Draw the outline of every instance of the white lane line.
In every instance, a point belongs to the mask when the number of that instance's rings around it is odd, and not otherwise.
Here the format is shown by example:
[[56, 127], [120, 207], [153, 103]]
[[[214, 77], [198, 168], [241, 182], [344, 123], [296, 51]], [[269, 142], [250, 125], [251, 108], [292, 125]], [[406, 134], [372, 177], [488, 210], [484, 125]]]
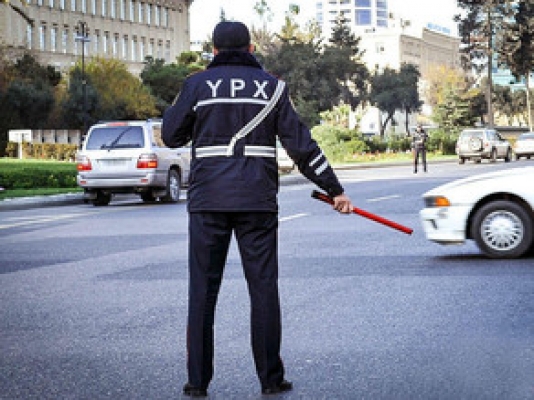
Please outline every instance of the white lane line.
[[399, 195], [389, 195], [391, 196], [386, 196], [369, 199], [365, 200], [368, 202], [377, 202], [381, 201], [394, 199], [402, 197]]
[[24, 220], [19, 222], [9, 223], [0, 225], [0, 230], [5, 229], [23, 226], [39, 224], [43, 223], [56, 221], [66, 219], [79, 217], [94, 214], [94, 212], [89, 212], [87, 213], [65, 214], [54, 216], [36, 216], [31, 219]]
[[295, 219], [304, 217], [310, 215], [306, 213], [301, 213], [299, 214], [292, 215], [285, 217], [279, 218], [279, 222], [283, 222]]

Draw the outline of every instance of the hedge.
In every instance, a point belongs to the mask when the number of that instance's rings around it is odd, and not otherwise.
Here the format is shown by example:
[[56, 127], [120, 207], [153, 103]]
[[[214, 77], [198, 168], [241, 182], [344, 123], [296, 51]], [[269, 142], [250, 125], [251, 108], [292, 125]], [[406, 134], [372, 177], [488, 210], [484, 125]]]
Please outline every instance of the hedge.
[[48, 188], [72, 188], [77, 187], [76, 176], [77, 175], [76, 164], [72, 162], [57, 161], [19, 160], [14, 159], [2, 158], [0, 161], [0, 187], [7, 189], [25, 189]]
[[[65, 160], [74, 161], [79, 146], [72, 144], [42, 143], [30, 143], [24, 142], [22, 145], [22, 150], [23, 158], [29, 158], [50, 160], [51, 159], [61, 161]], [[14, 142], [8, 142], [5, 152], [7, 156], [15, 158], [18, 157], [18, 143]]]

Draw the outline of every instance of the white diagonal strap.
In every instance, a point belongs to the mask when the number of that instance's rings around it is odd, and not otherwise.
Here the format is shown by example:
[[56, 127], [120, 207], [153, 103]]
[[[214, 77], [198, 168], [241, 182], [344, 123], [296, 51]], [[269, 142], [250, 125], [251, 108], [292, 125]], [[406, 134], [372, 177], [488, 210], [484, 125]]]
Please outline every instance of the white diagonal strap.
[[270, 112], [274, 107], [278, 101], [283, 91], [285, 86], [285, 82], [279, 80], [274, 93], [268, 104], [250, 121], [239, 131], [233, 136], [228, 146], [226, 154], [229, 157], [233, 155], [234, 148], [237, 141], [242, 138], [249, 134], [253, 129], [257, 127]]

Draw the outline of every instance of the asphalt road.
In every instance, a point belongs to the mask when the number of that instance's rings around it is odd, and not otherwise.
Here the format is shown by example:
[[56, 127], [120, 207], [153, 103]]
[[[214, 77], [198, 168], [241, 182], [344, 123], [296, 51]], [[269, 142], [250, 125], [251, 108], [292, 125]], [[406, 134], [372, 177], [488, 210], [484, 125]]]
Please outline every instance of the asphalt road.
[[[297, 179], [280, 192], [280, 288], [283, 311], [283, 355], [288, 378], [294, 382], [294, 391], [273, 399], [534, 399], [534, 264], [532, 258], [509, 261], [483, 258], [473, 243], [455, 247], [443, 247], [426, 241], [418, 219], [422, 193], [435, 185], [473, 173], [520, 165], [499, 163], [493, 164], [432, 164], [429, 173], [414, 175], [408, 166], [375, 169], [339, 170], [339, 175], [356, 205], [415, 229], [413, 235], [406, 235], [355, 215], [337, 215], [328, 205], [309, 198], [314, 187]], [[185, 348], [187, 293], [187, 217], [185, 200], [175, 205], [142, 204], [137, 198], [123, 198], [102, 209], [86, 204], [0, 211], [0, 399], [182, 399], [181, 388], [186, 379]], [[215, 377], [209, 390], [211, 399], [261, 399], [250, 350], [247, 289], [234, 243], [230, 253], [217, 311]]]

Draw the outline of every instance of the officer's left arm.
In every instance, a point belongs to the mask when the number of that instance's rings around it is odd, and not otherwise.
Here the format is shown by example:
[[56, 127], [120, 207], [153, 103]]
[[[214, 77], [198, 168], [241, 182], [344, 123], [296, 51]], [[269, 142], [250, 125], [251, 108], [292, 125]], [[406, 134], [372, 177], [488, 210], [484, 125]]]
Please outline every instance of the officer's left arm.
[[162, 139], [166, 146], [173, 148], [184, 146], [191, 141], [193, 129], [196, 118], [196, 114], [194, 110], [195, 100], [188, 81], [186, 80], [182, 90], [173, 103], [165, 112], [163, 116], [162, 131]]

